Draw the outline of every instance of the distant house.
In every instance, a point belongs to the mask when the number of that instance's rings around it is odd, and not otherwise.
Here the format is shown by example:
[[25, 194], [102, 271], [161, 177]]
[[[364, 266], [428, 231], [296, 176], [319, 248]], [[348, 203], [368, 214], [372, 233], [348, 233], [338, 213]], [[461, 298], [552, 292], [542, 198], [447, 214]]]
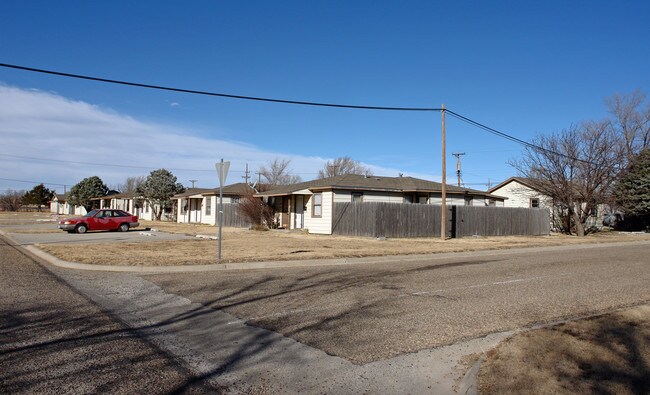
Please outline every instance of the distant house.
[[[218, 211], [220, 188], [205, 189], [199, 188], [190, 188], [184, 193], [173, 196], [172, 200], [176, 202], [176, 221], [180, 223], [199, 223], [213, 225], [217, 224], [218, 218]], [[236, 205], [241, 197], [255, 193], [253, 188], [245, 183], [238, 183], [229, 185], [223, 187], [223, 203], [228, 210], [234, 210]]]
[[[341, 175], [333, 177], [288, 185], [276, 186], [269, 190], [255, 195], [265, 199], [274, 206], [280, 226], [289, 229], [308, 229], [310, 233], [325, 234], [332, 234], [333, 204], [341, 202], [375, 202], [425, 204], [441, 204], [442, 183], [409, 177], [389, 177], [354, 175]], [[447, 185], [447, 205], [504, 206], [504, 198], [487, 192]]]
[[75, 206], [68, 203], [68, 194], [59, 194], [55, 193], [52, 200], [50, 202], [50, 212], [63, 215], [85, 215], [87, 210], [82, 206]]
[[536, 188], [533, 180], [527, 178], [517, 177], [512, 177], [489, 189], [488, 192], [509, 198], [504, 203], [504, 207], [544, 208], [553, 209], [553, 202], [551, 198], [542, 193]]
[[[553, 199], [542, 192], [535, 186], [536, 183], [534, 179], [519, 177], [512, 177], [487, 190], [489, 193], [507, 197], [504, 206], [506, 207], [545, 208], [549, 209], [552, 229], [557, 228], [560, 220], [559, 211], [561, 208], [554, 203]], [[598, 227], [602, 226], [603, 215], [605, 214], [605, 205], [599, 205], [595, 214], [586, 223], [587, 228], [594, 226]]]

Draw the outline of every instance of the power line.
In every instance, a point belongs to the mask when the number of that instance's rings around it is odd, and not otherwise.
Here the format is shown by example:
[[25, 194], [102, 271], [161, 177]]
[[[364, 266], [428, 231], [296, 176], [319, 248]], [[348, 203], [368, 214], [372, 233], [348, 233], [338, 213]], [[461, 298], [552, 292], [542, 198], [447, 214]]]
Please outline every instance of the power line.
[[577, 158], [572, 157], [568, 155], [544, 148], [540, 146], [515, 137], [495, 129], [449, 110], [444, 110], [451, 116], [464, 122], [483, 130], [495, 135], [516, 143], [532, 149], [545, 152], [554, 155], [588, 164], [595, 164], [592, 162]]
[[[98, 166], [111, 167], [151, 170], [161, 168], [160, 166], [145, 166], [125, 165], [105, 163], [88, 162], [42, 158], [15, 155], [0, 153], [0, 156], [29, 160], [33, 160], [69, 164], [74, 164]], [[162, 166], [162, 168], [172, 171], [202, 172], [214, 172], [214, 169], [198, 169], [176, 168], [171, 168]], [[308, 172], [296, 173], [292, 172], [291, 174], [300, 175], [317, 174], [317, 172]], [[246, 170], [230, 170], [231, 172], [244, 173]]]
[[[302, 101], [258, 97], [212, 92], [147, 84], [82, 75], [10, 64], [0, 63], [0, 67], [10, 68], [27, 71], [86, 80], [144, 88], [202, 95], [247, 100], [287, 104], [313, 106], [370, 110], [399, 111], [440, 112], [443, 108], [409, 107], [397, 107], [375, 106], [356, 105]], [[576, 158], [554, 151], [550, 150], [500, 131], [466, 117], [448, 109], [443, 109], [448, 113], [455, 118], [495, 135], [529, 148], [589, 164], [594, 164], [591, 162]]]
[[52, 185], [61, 186], [66, 186], [70, 184], [65, 184], [46, 182], [38, 181], [20, 180], [16, 179], [0, 178], [0, 180], [7, 181], [23, 183], [36, 184]]
[[229, 98], [257, 101], [299, 105], [342, 108], [391, 111], [414, 111], [433, 112], [440, 111], [440, 108], [402, 107], [372, 106], [341, 104], [289, 100], [258, 97], [230, 94], [204, 91], [155, 85], [103, 78], [63, 72], [41, 69], [3, 63], [0, 63], [1, 67], [41, 73], [79, 79], [145, 88], [177, 92]]

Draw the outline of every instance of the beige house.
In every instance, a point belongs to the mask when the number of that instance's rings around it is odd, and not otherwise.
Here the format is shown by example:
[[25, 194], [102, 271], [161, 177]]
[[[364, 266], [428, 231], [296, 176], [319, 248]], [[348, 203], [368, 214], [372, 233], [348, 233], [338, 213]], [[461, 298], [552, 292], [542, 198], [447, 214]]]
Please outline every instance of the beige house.
[[[441, 204], [441, 183], [409, 177], [389, 177], [354, 175], [342, 175], [323, 179], [288, 185], [278, 186], [256, 195], [265, 199], [274, 206], [279, 226], [288, 229], [307, 229], [310, 233], [325, 234], [332, 234], [332, 216], [334, 203], [345, 202], [378, 202], [424, 204]], [[505, 198], [486, 192], [447, 185], [447, 205], [503, 206]]]

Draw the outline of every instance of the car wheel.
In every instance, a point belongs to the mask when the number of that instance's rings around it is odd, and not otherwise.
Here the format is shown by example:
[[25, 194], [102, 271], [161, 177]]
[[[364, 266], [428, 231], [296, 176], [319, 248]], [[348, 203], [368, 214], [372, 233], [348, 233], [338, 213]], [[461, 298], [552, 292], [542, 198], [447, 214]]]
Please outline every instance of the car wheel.
[[78, 225], [75, 229], [77, 233], [81, 234], [86, 233], [88, 229], [86, 225], [82, 224]]
[[121, 232], [127, 232], [129, 229], [129, 224], [125, 223], [121, 223], [118, 229]]

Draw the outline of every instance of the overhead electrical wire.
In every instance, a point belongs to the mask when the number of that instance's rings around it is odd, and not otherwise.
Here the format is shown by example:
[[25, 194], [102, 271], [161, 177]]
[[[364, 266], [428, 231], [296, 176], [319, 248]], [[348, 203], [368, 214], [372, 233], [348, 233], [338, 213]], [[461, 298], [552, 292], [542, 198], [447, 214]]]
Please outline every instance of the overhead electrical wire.
[[[161, 168], [154, 166], [144, 166], [126, 165], [103, 163], [89, 162], [54, 159], [23, 156], [0, 153], [0, 157], [8, 157], [12, 158], [59, 163], [76, 164], [98, 166], [109, 167], [128, 168], [150, 170]], [[204, 172], [214, 172], [214, 169], [197, 169], [175, 168], [170, 168], [166, 167], [165, 169], [172, 171]], [[319, 172], [304, 172], [302, 173], [292, 172], [286, 174], [293, 175], [317, 174]], [[244, 173], [245, 170], [230, 169], [231, 172]]]
[[35, 184], [53, 185], [60, 186], [67, 186], [67, 184], [56, 183], [46, 182], [35, 181], [23, 180], [4, 178], [0, 178], [0, 180], [7, 181], [24, 183]]
[[116, 84], [145, 88], [177, 92], [220, 97], [247, 100], [288, 104], [325, 107], [391, 111], [418, 111], [431, 112], [440, 111], [440, 108], [400, 107], [375, 106], [355, 105], [317, 102], [289, 100], [248, 96], [222, 93], [195, 90], [140, 83], [89, 76], [28, 67], [3, 63], [0, 63], [1, 67], [9, 68], [60, 76]]
[[537, 150], [585, 163], [591, 163], [591, 162], [576, 158], [554, 151], [550, 150], [500, 131], [466, 117], [448, 109], [439, 108], [375, 106], [342, 104], [268, 98], [222, 93], [163, 86], [118, 80], [50, 70], [29, 67], [4, 63], [0, 63], [0, 67], [66, 77], [121, 85], [168, 91], [245, 100], [310, 106], [388, 111], [440, 112], [444, 111], [453, 117], [466, 123], [505, 139], [535, 150]]

